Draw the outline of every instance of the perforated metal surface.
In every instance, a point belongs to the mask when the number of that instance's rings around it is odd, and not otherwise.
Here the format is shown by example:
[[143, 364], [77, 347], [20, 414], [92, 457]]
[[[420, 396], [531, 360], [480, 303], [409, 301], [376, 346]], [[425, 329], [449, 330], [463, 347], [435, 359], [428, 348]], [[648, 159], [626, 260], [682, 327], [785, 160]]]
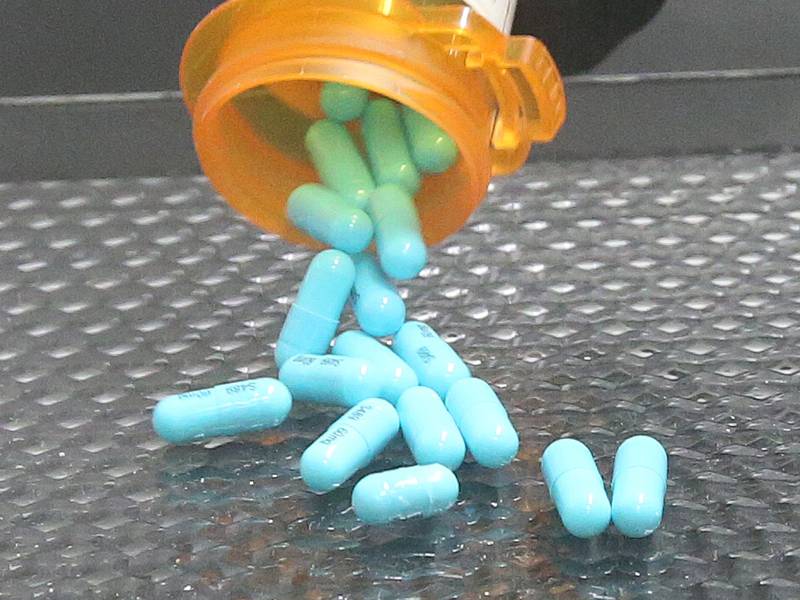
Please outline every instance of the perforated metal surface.
[[[408, 288], [410, 314], [435, 326], [503, 396], [521, 433], [522, 451], [513, 465], [496, 473], [470, 464], [458, 471], [463, 490], [457, 507], [441, 517], [378, 528], [361, 527], [348, 507], [351, 486], [321, 498], [306, 492], [297, 474], [298, 455], [337, 413], [300, 406], [282, 428], [261, 437], [185, 448], [169, 448], [154, 437], [149, 420], [154, 400], [170, 392], [275, 372], [270, 347], [310, 256], [238, 220], [199, 178], [0, 186], [0, 598], [361, 598], [424, 597], [752, 599], [800, 598], [800, 405], [796, 399], [800, 369], [800, 203], [800, 155], [530, 165], [516, 178], [500, 181], [469, 227], [433, 253], [431, 268]], [[616, 447], [626, 436], [645, 430], [668, 446], [672, 466], [665, 526], [649, 540], [631, 541], [611, 532], [590, 543], [568, 537], [556, 519], [537, 467], [540, 452], [556, 436], [572, 434], [589, 443], [607, 476]], [[371, 469], [411, 462], [398, 441]]]

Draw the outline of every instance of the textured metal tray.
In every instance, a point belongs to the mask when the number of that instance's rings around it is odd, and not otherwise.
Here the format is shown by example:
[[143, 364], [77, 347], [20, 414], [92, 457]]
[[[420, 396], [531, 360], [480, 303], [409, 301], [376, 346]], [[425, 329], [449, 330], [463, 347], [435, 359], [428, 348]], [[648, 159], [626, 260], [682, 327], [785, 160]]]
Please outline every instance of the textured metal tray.
[[[764, 599], [800, 597], [800, 405], [798, 401], [800, 322], [800, 155], [532, 164], [516, 177], [499, 181], [467, 228], [435, 251], [423, 278], [407, 287], [410, 315], [431, 322], [502, 395], [523, 439], [519, 459], [501, 472], [468, 464], [458, 472], [463, 489], [457, 507], [440, 517], [375, 528], [360, 526], [348, 506], [351, 486], [321, 498], [306, 492], [297, 472], [299, 454], [336, 414], [299, 406], [284, 426], [262, 436], [184, 448], [168, 447], [154, 437], [149, 419], [155, 400], [170, 392], [274, 373], [271, 346], [310, 255], [248, 225], [215, 196], [203, 179], [144, 179], [0, 185], [0, 598], [369, 598], [414, 597]], [[632, 542], [611, 531], [590, 543], [569, 537], [560, 526], [541, 480], [537, 459], [555, 436], [576, 435], [592, 448], [607, 476], [616, 447], [626, 436], [643, 431], [661, 438], [670, 452], [670, 481], [664, 526], [650, 539]], [[410, 455], [398, 441], [370, 469], [410, 463]]]

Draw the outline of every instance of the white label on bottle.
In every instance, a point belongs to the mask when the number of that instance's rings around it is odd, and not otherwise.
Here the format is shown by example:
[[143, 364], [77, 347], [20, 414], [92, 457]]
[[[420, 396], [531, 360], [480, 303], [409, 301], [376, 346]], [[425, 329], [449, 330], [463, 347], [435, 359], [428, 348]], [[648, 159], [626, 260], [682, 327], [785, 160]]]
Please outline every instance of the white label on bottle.
[[496, 28], [505, 33], [510, 33], [514, 18], [516, 8], [517, 0], [464, 0], [464, 2], [493, 24]]

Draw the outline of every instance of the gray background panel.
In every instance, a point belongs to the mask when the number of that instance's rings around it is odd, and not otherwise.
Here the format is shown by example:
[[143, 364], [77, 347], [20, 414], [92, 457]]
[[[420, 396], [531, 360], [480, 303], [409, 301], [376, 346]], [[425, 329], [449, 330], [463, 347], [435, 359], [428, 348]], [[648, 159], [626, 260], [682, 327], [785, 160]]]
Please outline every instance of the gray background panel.
[[[741, 0], [520, 0], [516, 32], [539, 35], [551, 46], [565, 73], [583, 72], [612, 52], [595, 70], [602, 73], [683, 71], [800, 66], [800, 37], [795, 32], [800, 19], [800, 4], [791, 0], [750, 1]], [[211, 0], [5, 0], [0, 7], [0, 96], [9, 96], [173, 90], [177, 88], [177, 66], [182, 45], [192, 28], [218, 2]], [[639, 27], [644, 27], [629, 40], [618, 45]]]
[[800, 67], [800, 36], [796, 33], [800, 21], [800, 3], [793, 0], [769, 0], [757, 2], [742, 0], [667, 0], [659, 12], [643, 29], [624, 41], [594, 70], [598, 73], [623, 73], [697, 71], [791, 67]]
[[[756, 3], [743, 0], [665, 0], [592, 2], [587, 0], [534, 0], [520, 3], [517, 31], [540, 34], [548, 42], [568, 77], [569, 119], [555, 144], [534, 150], [532, 156], [553, 159], [686, 154], [694, 152], [776, 150], [800, 147], [800, 39], [792, 30], [800, 20], [800, 3], [783, 0]], [[0, 179], [11, 181], [133, 175], [173, 175], [199, 172], [191, 141], [189, 121], [176, 94], [178, 60], [184, 40], [195, 23], [215, 5], [214, 1], [131, 2], [124, 0], [9, 0], [0, 7], [0, 67], [0, 164]]]

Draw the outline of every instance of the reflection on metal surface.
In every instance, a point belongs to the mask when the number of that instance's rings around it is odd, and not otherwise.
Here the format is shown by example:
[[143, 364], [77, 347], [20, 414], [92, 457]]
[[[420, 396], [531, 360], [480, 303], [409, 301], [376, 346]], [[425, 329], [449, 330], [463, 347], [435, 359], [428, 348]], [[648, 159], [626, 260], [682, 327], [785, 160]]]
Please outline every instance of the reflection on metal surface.
[[[281, 428], [247, 440], [224, 439], [188, 448], [166, 447], [150, 429], [150, 409], [161, 395], [240, 378], [274, 375], [271, 348], [310, 253], [289, 246], [234, 216], [199, 177], [0, 185], [0, 328], [0, 597], [244, 598], [509, 596], [532, 598], [642, 597], [683, 599], [749, 597], [796, 598], [799, 585], [796, 530], [800, 525], [800, 412], [794, 399], [800, 374], [798, 299], [800, 154], [529, 165], [517, 178], [496, 181], [490, 200], [465, 230], [434, 251], [424, 279], [408, 284], [409, 318], [429, 321], [464, 356], [473, 372], [496, 385], [521, 436], [520, 457], [502, 471], [490, 471], [469, 463], [458, 472], [462, 492], [455, 507], [441, 516], [375, 528], [360, 526], [349, 506], [352, 484], [321, 498], [306, 491], [296, 470], [303, 450], [340, 412], [299, 405]], [[556, 436], [572, 434], [591, 446], [607, 480], [619, 441], [646, 431], [664, 442], [670, 453], [670, 483], [663, 527], [649, 540], [635, 541], [610, 533], [589, 544], [572, 538], [560, 527], [537, 466], [542, 449]], [[410, 455], [397, 440], [370, 469], [374, 471], [411, 463]]]

